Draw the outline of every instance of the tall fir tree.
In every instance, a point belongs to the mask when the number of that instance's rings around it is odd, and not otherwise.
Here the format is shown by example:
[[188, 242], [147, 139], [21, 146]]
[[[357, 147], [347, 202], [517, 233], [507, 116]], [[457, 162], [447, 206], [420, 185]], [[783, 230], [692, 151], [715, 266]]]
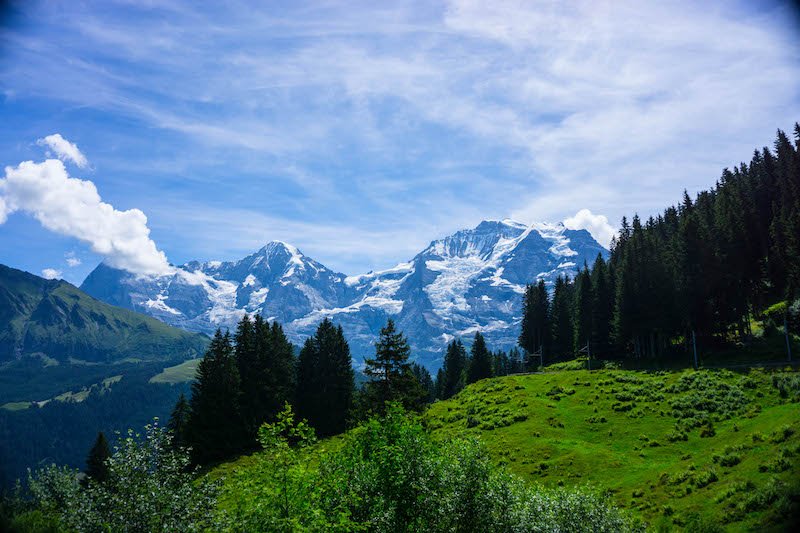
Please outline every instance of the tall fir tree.
[[440, 398], [447, 399], [459, 392], [464, 387], [465, 381], [465, 375], [467, 360], [467, 355], [466, 350], [460, 340], [457, 339], [450, 342], [447, 347], [442, 369], [442, 381], [440, 385]]
[[184, 394], [181, 393], [172, 411], [167, 427], [172, 435], [172, 445], [176, 448], [183, 448], [189, 446], [188, 433], [189, 419], [191, 412], [190, 406]]
[[99, 483], [103, 482], [108, 478], [109, 470], [107, 462], [111, 455], [110, 447], [103, 432], [99, 432], [95, 441], [89, 453], [86, 461], [87, 467], [85, 473], [91, 479]]
[[420, 409], [426, 404], [432, 403], [437, 399], [435, 383], [428, 370], [424, 367], [416, 363], [412, 363], [411, 370], [419, 386], [419, 400], [423, 404]]
[[335, 327], [327, 317], [318, 327], [314, 335], [307, 340], [300, 353], [297, 369], [297, 386], [296, 401], [298, 416], [307, 419], [321, 437], [344, 432], [353, 405], [354, 397], [354, 376], [349, 346], [344, 336], [341, 326]]
[[544, 356], [549, 352], [551, 327], [550, 322], [550, 304], [549, 297], [544, 280], [540, 279], [538, 283], [527, 286], [523, 303], [523, 314], [519, 344], [527, 353], [539, 353]]
[[565, 277], [559, 276], [555, 282], [552, 305], [552, 330], [551, 357], [557, 360], [566, 359], [574, 353], [573, 301], [573, 284]]
[[370, 379], [366, 386], [366, 396], [368, 408], [375, 412], [384, 413], [386, 402], [400, 402], [408, 409], [415, 409], [418, 405], [418, 381], [414, 378], [409, 361], [410, 348], [404, 335], [396, 329], [394, 321], [390, 318], [380, 332], [379, 340], [376, 344], [376, 353], [374, 358], [366, 359], [364, 372]]
[[193, 461], [199, 464], [207, 464], [211, 462], [228, 458], [242, 450], [245, 439], [239, 404], [241, 394], [239, 374], [230, 335], [218, 329], [215, 334], [205, 355], [198, 365], [196, 380], [192, 385], [191, 410], [187, 431]]
[[478, 331], [475, 335], [471, 348], [471, 355], [468, 367], [467, 380], [468, 384], [487, 378], [492, 377], [491, 355], [486, 345], [483, 335]]
[[606, 263], [602, 256], [598, 254], [591, 271], [591, 296], [592, 300], [591, 337], [593, 344], [592, 351], [594, 356], [602, 358], [610, 356], [612, 351], [611, 340], [611, 328], [613, 317], [613, 289]]
[[256, 347], [256, 329], [249, 316], [245, 314], [239, 322], [234, 336], [235, 348], [234, 352], [238, 373], [240, 377], [240, 385], [241, 395], [239, 401], [243, 429], [249, 440], [249, 445], [256, 446], [256, 435], [259, 425], [266, 420], [267, 414], [261, 400], [263, 393], [262, 389], [264, 385], [260, 378], [263, 373], [259, 356]]

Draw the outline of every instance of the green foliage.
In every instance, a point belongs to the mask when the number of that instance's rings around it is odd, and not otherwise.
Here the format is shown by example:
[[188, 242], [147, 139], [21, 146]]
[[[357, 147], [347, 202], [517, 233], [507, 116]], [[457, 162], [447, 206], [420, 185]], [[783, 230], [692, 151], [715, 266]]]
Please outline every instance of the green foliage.
[[[287, 423], [270, 427], [267, 432], [265, 455], [249, 459], [227, 480], [222, 529], [249, 531], [255, 530], [384, 531], [627, 531], [637, 529], [626, 516], [590, 490], [547, 489], [528, 485], [492, 464], [485, 448], [475, 439], [436, 440], [396, 403], [388, 406], [385, 416], [371, 419], [346, 435], [331, 449], [303, 446], [307, 441], [303, 430], [293, 436], [290, 428], [297, 428], [286, 415], [281, 419]], [[288, 485], [288, 505], [282, 504], [282, 488]]]
[[466, 350], [459, 339], [455, 339], [448, 344], [446, 351], [442, 369], [442, 379], [439, 384], [440, 394], [440, 399], [447, 399], [458, 393], [465, 386], [467, 358]]
[[198, 366], [197, 381], [192, 385], [191, 410], [187, 426], [188, 441], [191, 447], [193, 460], [200, 465], [229, 457], [241, 450], [247, 445], [243, 422], [239, 405], [241, 391], [240, 386], [240, 377], [229, 334], [223, 334], [218, 329], [206, 354]]
[[[773, 372], [755, 370], [738, 372], [722, 371], [639, 372], [616, 370], [552, 370], [553, 364], [546, 373], [483, 380], [464, 389], [457, 397], [432, 405], [422, 418], [437, 439], [480, 437], [494, 463], [503, 464], [525, 479], [553, 488], [576, 488], [588, 482], [611, 495], [616, 504], [626, 508], [656, 527], [668, 530], [686, 528], [690, 524], [717, 523], [735, 530], [782, 529], [793, 500], [800, 495], [800, 487], [791, 480], [800, 478], [800, 419], [795, 403], [789, 402], [773, 384], [773, 375], [792, 377], [796, 373], [785, 370]], [[763, 490], [760, 502], [776, 496], [771, 505], [753, 504], [746, 510], [738, 503]], [[750, 484], [736, 496], [724, 496], [733, 487]], [[778, 483], [768, 490], [771, 476]]]
[[467, 369], [467, 383], [473, 383], [479, 380], [491, 377], [492, 375], [491, 355], [486, 345], [483, 335], [478, 330], [475, 335], [471, 348], [470, 358]]
[[85, 489], [78, 482], [77, 472], [67, 467], [50, 466], [31, 474], [28, 481], [29, 490], [38, 511], [50, 520], [57, 519], [60, 529], [83, 532], [120, 531], [201, 531], [209, 525], [210, 512], [216, 504], [217, 484], [195, 479], [196, 474], [189, 469], [189, 456], [184, 450], [176, 449], [171, 445], [169, 433], [156, 423], [146, 426], [144, 435], [137, 435], [131, 429], [115, 448], [114, 454], [107, 460], [108, 476], [102, 484], [91, 479]]
[[518, 343], [525, 351], [530, 353], [545, 352], [549, 353], [551, 337], [550, 324], [551, 314], [550, 301], [544, 280], [540, 278], [539, 283], [527, 285], [523, 300], [523, 315]]
[[322, 437], [344, 432], [354, 401], [354, 375], [349, 346], [344, 336], [341, 326], [335, 327], [327, 317], [318, 327], [314, 335], [307, 340], [301, 351], [298, 359], [296, 401], [298, 414], [309, 422]]
[[189, 447], [189, 420], [191, 413], [191, 408], [184, 394], [182, 392], [171, 413], [167, 427], [171, 433], [172, 437], [172, 444], [177, 447]]
[[239, 322], [234, 338], [235, 344], [234, 356], [240, 383], [240, 392], [238, 400], [243, 433], [246, 439], [241, 448], [250, 449], [256, 445], [257, 430], [264, 421], [272, 421], [286, 402], [293, 401], [295, 390], [295, 360], [293, 347], [286, 337], [280, 324], [276, 322], [269, 323], [257, 314], [252, 322], [246, 314]]
[[85, 473], [92, 480], [101, 483], [108, 479], [109, 472], [107, 462], [111, 456], [111, 452], [105, 436], [103, 432], [99, 432], [96, 440], [88, 455], [86, 463], [87, 467]]
[[370, 378], [365, 391], [366, 409], [371, 412], [380, 413], [384, 411], [387, 402], [400, 402], [408, 409], [419, 409], [423, 407], [425, 393], [414, 376], [409, 362], [410, 348], [407, 340], [401, 331], [397, 330], [393, 320], [389, 319], [385, 327], [381, 329], [379, 339], [376, 345], [376, 353], [374, 358], [366, 359], [364, 373]]
[[264, 450], [251, 467], [250, 475], [233, 503], [218, 519], [217, 528], [233, 531], [297, 531], [321, 524], [315, 504], [314, 482], [303, 451], [316, 442], [314, 431], [305, 421], [296, 422], [291, 406], [287, 403], [277, 415], [274, 423], [261, 425], [258, 438]]

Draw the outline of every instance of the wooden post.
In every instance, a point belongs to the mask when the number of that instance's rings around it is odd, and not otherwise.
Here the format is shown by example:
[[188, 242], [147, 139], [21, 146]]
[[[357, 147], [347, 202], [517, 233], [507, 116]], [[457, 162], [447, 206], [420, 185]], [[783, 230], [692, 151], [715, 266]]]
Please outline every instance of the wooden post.
[[587, 347], [586, 345], [587, 350], [587, 354], [588, 370], [591, 371], [591, 362], [590, 343], [588, 339], [587, 340]]

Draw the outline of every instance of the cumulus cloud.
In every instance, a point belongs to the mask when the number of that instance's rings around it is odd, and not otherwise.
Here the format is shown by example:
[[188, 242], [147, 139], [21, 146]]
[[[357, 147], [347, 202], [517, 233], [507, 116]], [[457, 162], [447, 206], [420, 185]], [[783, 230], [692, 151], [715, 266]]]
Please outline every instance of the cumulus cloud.
[[72, 268], [78, 266], [82, 264], [81, 260], [75, 256], [74, 252], [70, 252], [66, 254], [65, 253], [65, 257], [67, 265]]
[[615, 235], [616, 231], [609, 223], [608, 218], [604, 215], [595, 215], [588, 209], [580, 209], [574, 216], [566, 218], [563, 222], [564, 226], [572, 230], [584, 229], [588, 231], [598, 242], [607, 248], [610, 246], [611, 239]]
[[49, 280], [60, 279], [62, 275], [62, 271], [55, 269], [50, 268], [46, 268], [42, 270], [42, 277]]
[[155, 275], [168, 273], [172, 270], [164, 253], [158, 249], [149, 236], [150, 232], [145, 214], [137, 208], [121, 211], [102, 201], [93, 181], [73, 178], [69, 176], [63, 163], [56, 159], [48, 159], [40, 163], [30, 161], [22, 162], [16, 167], [5, 167], [5, 178], [0, 178], [0, 222], [5, 221], [8, 214], [18, 211], [29, 213], [47, 229], [88, 243], [93, 251], [104, 256], [109, 265], [142, 275]]
[[70, 142], [64, 138], [58, 133], [56, 133], [37, 140], [37, 145], [48, 147], [61, 161], [71, 161], [79, 167], [84, 168], [88, 166], [88, 160], [78, 148], [76, 144]]

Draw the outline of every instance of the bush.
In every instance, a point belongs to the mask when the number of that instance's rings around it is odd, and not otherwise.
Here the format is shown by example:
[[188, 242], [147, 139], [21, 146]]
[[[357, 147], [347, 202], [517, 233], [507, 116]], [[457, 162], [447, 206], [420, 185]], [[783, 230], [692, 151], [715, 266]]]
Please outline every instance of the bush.
[[194, 473], [189, 468], [189, 456], [186, 450], [172, 448], [170, 433], [159, 426], [157, 420], [151, 425], [147, 425], [143, 436], [129, 432], [115, 448], [113, 455], [106, 461], [109, 476], [102, 484], [90, 479], [84, 489], [78, 481], [78, 472], [66, 467], [51, 466], [30, 475], [28, 482], [29, 490], [38, 509], [46, 516], [56, 517], [63, 529], [82, 532], [109, 531], [201, 531], [209, 525], [208, 519], [216, 505], [217, 484], [204, 481], [196, 482]]
[[[484, 447], [475, 439], [434, 441], [417, 420], [395, 405], [388, 408], [385, 417], [372, 419], [345, 435], [339, 449], [313, 457], [319, 461], [319, 468], [304, 470], [303, 476], [290, 477], [295, 488], [283, 494], [300, 495], [307, 508], [290, 522], [278, 523], [264, 520], [280, 506], [273, 489], [256, 488], [259, 483], [280, 484], [284, 476], [260, 475], [254, 480], [252, 473], [231, 489], [233, 499], [247, 501], [217, 529], [259, 530], [384, 531], [525, 531], [560, 530], [629, 531], [635, 528], [624, 515], [605, 500], [588, 490], [551, 490], [530, 486], [492, 464]], [[291, 463], [301, 465], [313, 459], [303, 456], [305, 451], [291, 447], [283, 448], [298, 455]], [[263, 461], [262, 466], [267, 469], [275, 461]]]

